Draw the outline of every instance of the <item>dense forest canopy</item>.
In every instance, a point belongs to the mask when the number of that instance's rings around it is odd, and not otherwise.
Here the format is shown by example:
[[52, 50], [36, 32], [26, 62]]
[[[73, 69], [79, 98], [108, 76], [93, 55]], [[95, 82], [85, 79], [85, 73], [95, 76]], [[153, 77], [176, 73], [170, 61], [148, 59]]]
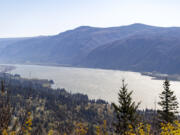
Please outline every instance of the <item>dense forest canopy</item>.
[[[80, 135], [99, 135], [99, 133], [102, 135], [115, 134], [132, 135], [138, 134], [139, 135], [145, 135], [143, 134], [151, 135], [160, 134], [170, 132], [175, 132], [179, 133], [179, 129], [180, 125], [177, 120], [178, 120], [177, 115], [173, 113], [174, 107], [170, 109], [168, 113], [164, 110], [162, 105], [162, 110], [139, 110], [138, 105], [133, 101], [131, 96], [132, 92], [128, 90], [128, 85], [123, 83], [122, 87], [119, 91], [119, 104], [115, 105], [115, 104], [112, 105], [101, 99], [97, 100], [90, 100], [87, 95], [84, 95], [79, 93], [73, 94], [69, 93], [64, 89], [53, 89], [49, 87], [44, 87], [43, 83], [51, 83], [51, 81], [45, 80], [24, 79], [17, 75], [12, 75], [5, 73], [0, 73], [1, 89], [0, 102], [1, 120], [6, 121], [4, 125], [0, 125], [0, 128], [2, 135], [16, 133], [16, 135], [22, 135], [27, 133], [36, 135], [47, 134], [55, 134], [59, 135], [63, 134]], [[169, 100], [164, 99], [168, 105], [173, 98], [174, 101], [176, 100], [173, 95], [172, 91], [168, 91], [171, 92]], [[165, 113], [168, 117], [170, 121], [162, 121], [166, 119], [164, 119], [161, 112]], [[115, 126], [115, 123], [121, 125], [121, 128]], [[170, 85], [167, 85], [164, 90], [164, 91], [168, 89]], [[169, 116], [173, 114], [173, 119]], [[165, 80], [164, 85], [167, 84]], [[125, 124], [124, 126], [120, 124]]]

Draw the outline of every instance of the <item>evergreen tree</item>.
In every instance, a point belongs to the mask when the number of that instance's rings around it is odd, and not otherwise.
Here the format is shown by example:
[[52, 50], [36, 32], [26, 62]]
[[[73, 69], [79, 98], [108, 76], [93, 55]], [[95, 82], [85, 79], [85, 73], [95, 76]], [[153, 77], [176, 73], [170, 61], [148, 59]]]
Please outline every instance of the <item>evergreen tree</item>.
[[169, 122], [172, 123], [176, 118], [176, 113], [178, 113], [177, 110], [178, 108], [178, 104], [176, 96], [175, 96], [173, 91], [171, 90], [170, 90], [169, 86], [170, 88], [170, 83], [166, 77], [166, 79], [163, 84], [164, 89], [160, 95], [159, 98], [160, 96], [160, 102], [157, 103], [161, 106], [162, 110], [160, 112], [160, 110], [158, 111], [159, 117], [161, 121], [161, 122], [165, 122], [165, 123]]
[[1, 135], [1, 134], [3, 130], [7, 130], [11, 120], [11, 115], [12, 111], [11, 106], [9, 100], [9, 98], [8, 91], [5, 90], [5, 86], [4, 81], [1, 80], [0, 85], [0, 135]]
[[139, 102], [136, 106], [135, 102], [132, 101], [132, 91], [128, 93], [127, 84], [126, 85], [123, 79], [122, 81], [122, 86], [120, 90], [119, 89], [118, 98], [119, 105], [114, 104], [114, 102], [112, 105], [116, 114], [116, 122], [114, 124], [115, 128], [115, 132], [122, 135], [125, 135], [128, 130], [129, 132], [129, 125], [133, 126], [134, 127], [136, 126], [138, 119], [137, 109], [138, 109], [140, 103]]

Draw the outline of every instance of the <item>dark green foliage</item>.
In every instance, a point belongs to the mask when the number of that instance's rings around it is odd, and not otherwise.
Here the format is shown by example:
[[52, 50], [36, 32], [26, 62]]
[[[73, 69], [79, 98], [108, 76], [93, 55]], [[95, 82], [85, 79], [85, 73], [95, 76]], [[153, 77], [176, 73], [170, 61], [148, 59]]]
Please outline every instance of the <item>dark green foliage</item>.
[[1, 134], [3, 130], [3, 129], [7, 129], [11, 119], [11, 108], [9, 100], [8, 91], [5, 91], [5, 86], [4, 81], [1, 80], [0, 83], [0, 135], [1, 135]]
[[170, 87], [170, 83], [168, 79], [166, 77], [166, 79], [163, 84], [164, 89], [160, 95], [159, 98], [160, 96], [160, 102], [157, 103], [161, 106], [162, 110], [160, 112], [160, 110], [158, 111], [160, 120], [163, 122], [171, 122], [172, 124], [173, 120], [177, 119], [176, 118], [176, 116], [178, 105], [178, 104], [176, 96], [175, 96], [173, 91], [169, 89], [171, 88], [168, 87]]
[[[10, 82], [10, 85], [0, 85], [4, 89], [8, 89], [10, 94], [10, 103], [14, 110], [12, 116], [18, 117], [20, 122], [22, 122], [24, 117], [21, 110], [25, 111], [29, 105], [29, 98], [30, 96], [31, 105], [29, 109], [33, 116], [32, 127], [32, 133], [36, 135], [45, 133], [52, 129], [62, 134], [65, 132], [68, 134], [71, 134], [75, 127], [75, 123], [80, 122], [91, 124], [92, 127], [100, 124], [104, 119], [108, 121], [108, 126], [111, 124], [112, 114], [108, 114], [105, 110], [107, 110], [107, 106], [108, 106], [106, 102], [102, 100], [90, 100], [87, 95], [79, 94], [80, 93], [74, 94], [69, 93], [64, 89], [52, 89], [47, 87], [43, 87], [44, 80], [33, 80], [18, 78], [12, 75], [0, 73], [0, 80], [6, 80], [6, 82]], [[1, 105], [2, 107], [1, 100], [1, 94], [0, 97], [0, 112], [2, 112]], [[0, 113], [0, 119], [1, 117], [5, 118], [4, 113]], [[101, 109], [102, 114], [97, 111]], [[7, 107], [4, 109], [8, 109]], [[0, 125], [4, 123], [0, 123]], [[93, 131], [88, 131], [91, 132]]]
[[128, 92], [127, 88], [127, 84], [124, 83], [124, 79], [122, 82], [122, 86], [118, 93], [119, 99], [119, 105], [114, 104], [114, 103], [112, 104], [114, 108], [116, 115], [116, 120], [118, 120], [114, 123], [115, 127], [115, 132], [124, 135], [125, 133], [125, 132], [129, 130], [129, 125], [136, 126], [138, 119], [138, 117], [137, 110], [140, 103], [139, 102], [136, 106], [135, 102], [132, 101], [132, 91], [130, 92]]

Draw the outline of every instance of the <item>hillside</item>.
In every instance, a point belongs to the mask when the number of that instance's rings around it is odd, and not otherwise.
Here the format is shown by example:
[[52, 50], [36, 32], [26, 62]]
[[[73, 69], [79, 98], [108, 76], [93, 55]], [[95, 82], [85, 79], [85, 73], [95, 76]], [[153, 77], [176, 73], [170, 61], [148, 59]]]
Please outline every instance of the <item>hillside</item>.
[[154, 71], [164, 73], [169, 73], [171, 74], [180, 73], [180, 38], [179, 40], [180, 32], [180, 28], [163, 28], [158, 31], [159, 30], [148, 31], [144, 31], [144, 33], [141, 33], [134, 35], [128, 37], [102, 46], [95, 49], [90, 53], [89, 54], [81, 64], [84, 66], [91, 67], [99, 68], [116, 69], [127, 70], [138, 71], [142, 72], [146, 71], [150, 72]]
[[44, 36], [28, 38], [12, 39], [0, 39], [0, 63], [22, 63], [29, 64], [64, 65], [87, 67], [100, 68], [113, 69], [128, 70], [144, 72], [145, 71], [150, 72], [154, 71], [163, 73], [176, 74], [180, 74], [180, 60], [179, 62], [180, 56], [179, 52], [180, 48], [180, 28], [176, 27], [158, 27], [150, 26], [142, 24], [134, 24], [130, 25], [117, 27], [103, 28], [98, 28], [86, 26], [82, 26], [75, 29], [64, 32], [57, 35], [51, 36]]
[[[77, 93], [73, 94], [68, 92], [64, 89], [55, 89], [44, 87], [44, 83], [51, 83], [51, 81], [45, 80], [38, 80], [21, 78], [19, 75], [13, 75], [4, 73], [0, 73], [0, 115], [0, 133], [4, 134], [4, 124], [7, 132], [5, 135], [13, 135], [8, 133], [14, 133], [16, 135], [21, 135], [21, 130], [23, 134], [28, 132], [31, 135], [70, 135], [99, 135], [100, 132], [103, 135], [117, 135], [115, 132], [115, 123], [122, 119], [123, 115], [116, 113], [113, 103], [112, 105], [101, 99], [97, 100], [90, 100], [87, 95]], [[154, 135], [149, 133], [160, 133], [164, 131], [160, 129], [160, 125], [157, 124], [159, 121], [157, 113], [157, 110], [152, 110], [146, 109], [144, 110], [137, 110], [134, 112], [136, 117], [137, 124], [132, 126], [136, 126], [135, 129], [128, 128], [129, 135], [136, 133], [140, 135], [145, 135], [143, 134], [148, 132], [148, 135]], [[179, 128], [172, 128], [168, 126], [170, 124], [169, 122], [167, 126], [162, 124], [162, 129], [166, 128], [170, 128], [173, 134], [176, 130], [179, 134]], [[126, 104], [130, 104], [134, 105], [136, 103], [131, 101], [132, 100], [125, 100]], [[176, 127], [176, 124], [180, 125], [177, 121], [173, 126]], [[124, 113], [129, 113], [123, 109]], [[52, 134], [48, 133], [52, 130], [53, 132]], [[127, 96], [132, 96], [128, 94]], [[147, 127], [149, 127], [147, 132]], [[120, 115], [122, 116], [120, 119]]]
[[[141, 31], [143, 31], [146, 29], [153, 29], [153, 27], [144, 25], [136, 24], [132, 25], [119, 27], [105, 28], [99, 28], [84, 26], [76, 28], [77, 29], [67, 31], [54, 36], [35, 37], [31, 38], [30, 38], [9, 44], [5, 47], [2, 48], [4, 49], [0, 49], [0, 60], [1, 62], [12, 63], [36, 63], [45, 64], [43, 63], [50, 64], [59, 64], [72, 65], [78, 63], [84, 58], [94, 49], [105, 44], [112, 42], [116, 40], [122, 39]], [[1, 42], [0, 46], [2, 46]]]
[[11, 45], [15, 44], [20, 41], [27, 39], [29, 38], [0, 38], [0, 50], [4, 49], [5, 48], [9, 45]]
[[[32, 135], [47, 135], [47, 132], [52, 129], [60, 134], [64, 134], [64, 132], [71, 134], [75, 129], [78, 123], [85, 123], [89, 128], [88, 135], [94, 135], [95, 126], [103, 123], [103, 120], [107, 120], [108, 131], [111, 127], [111, 123], [113, 119], [113, 112], [110, 104], [103, 100], [90, 100], [87, 95], [79, 94], [80, 93], [72, 94], [63, 89], [53, 89], [43, 86], [44, 83], [48, 83], [48, 80], [36, 80], [24, 79], [17, 75], [14, 76], [9, 74], [0, 73], [0, 81], [1, 85], [0, 94], [0, 112], [2, 112], [2, 107], [4, 99], [6, 99], [2, 93], [3, 88], [7, 91], [8, 95], [8, 99], [4, 101], [10, 101], [11, 106], [12, 110], [12, 124], [13, 124], [14, 117], [19, 118], [18, 121], [23, 122], [23, 119], [22, 119], [27, 112], [28, 111], [32, 112], [32, 132], [31, 130]], [[2, 88], [2, 80], [5, 84]], [[15, 126], [19, 126], [17, 122]]]

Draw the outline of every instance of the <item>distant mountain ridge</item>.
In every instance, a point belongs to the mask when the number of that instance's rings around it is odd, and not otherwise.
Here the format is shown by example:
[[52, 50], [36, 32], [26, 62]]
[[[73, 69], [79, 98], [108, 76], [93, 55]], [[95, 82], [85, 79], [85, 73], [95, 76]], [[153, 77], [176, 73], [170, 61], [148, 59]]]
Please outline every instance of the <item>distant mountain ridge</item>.
[[86, 67], [100, 68], [113, 69], [128, 70], [137, 71], [155, 71], [163, 73], [180, 73], [180, 27], [159, 27], [151, 26], [143, 24], [136, 23], [136, 24], [118, 27], [103, 28], [99, 28], [86, 26], [82, 26], [75, 29], [64, 32], [54, 36], [46, 36], [29, 38], [13, 40], [14, 41], [0, 39], [0, 63], [19, 63], [42, 64], [47, 64], [66, 65]]

